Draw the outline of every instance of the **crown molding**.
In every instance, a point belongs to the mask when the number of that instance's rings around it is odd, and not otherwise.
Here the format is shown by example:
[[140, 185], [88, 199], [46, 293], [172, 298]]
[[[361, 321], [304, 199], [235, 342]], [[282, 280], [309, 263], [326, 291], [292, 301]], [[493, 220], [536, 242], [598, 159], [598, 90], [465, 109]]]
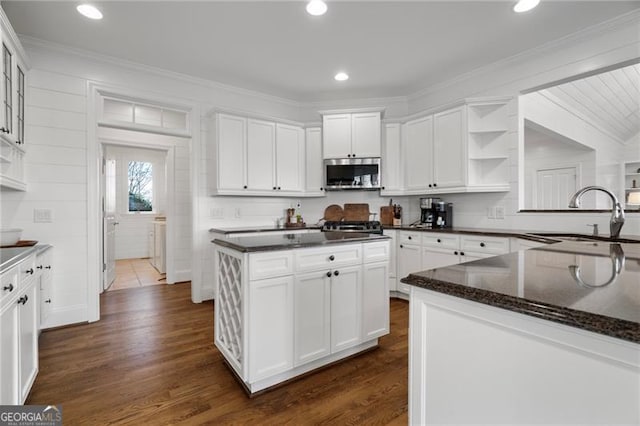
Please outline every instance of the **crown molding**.
[[16, 52], [28, 70], [31, 67], [29, 59], [26, 53], [19, 37], [15, 32], [2, 7], [0, 5], [0, 24], [2, 28], [2, 37], [8, 37], [10, 43], [14, 48]]
[[427, 87], [406, 96], [408, 101], [412, 101], [447, 88], [461, 83], [478, 75], [489, 74], [505, 68], [514, 63], [521, 63], [525, 60], [539, 56], [544, 53], [584, 41], [597, 36], [612, 32], [626, 26], [635, 24], [636, 26], [640, 25], [640, 10], [636, 10], [631, 12], [594, 25], [536, 47], [527, 50], [484, 66], [475, 69], [448, 80]]
[[20, 40], [26, 46], [77, 56], [95, 61], [117, 66], [127, 69], [144, 73], [148, 73], [205, 87], [214, 89], [218, 89], [267, 101], [286, 105], [299, 108], [307, 106], [305, 103], [269, 94], [226, 84], [177, 72], [167, 70], [130, 61], [107, 55], [100, 54], [77, 48], [45, 40], [24, 35], [19, 35]]

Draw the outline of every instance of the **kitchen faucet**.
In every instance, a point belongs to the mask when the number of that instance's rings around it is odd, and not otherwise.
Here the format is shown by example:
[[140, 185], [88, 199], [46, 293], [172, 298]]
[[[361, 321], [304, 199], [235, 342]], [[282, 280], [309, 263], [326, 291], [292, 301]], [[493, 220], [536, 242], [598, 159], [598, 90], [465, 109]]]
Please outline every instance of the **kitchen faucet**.
[[586, 186], [575, 193], [571, 198], [569, 202], [569, 208], [579, 208], [581, 198], [586, 192], [594, 190], [605, 192], [611, 198], [612, 204], [612, 214], [610, 220], [610, 238], [615, 239], [619, 237], [621, 229], [625, 222], [624, 210], [617, 198], [613, 193], [605, 188], [598, 186]]

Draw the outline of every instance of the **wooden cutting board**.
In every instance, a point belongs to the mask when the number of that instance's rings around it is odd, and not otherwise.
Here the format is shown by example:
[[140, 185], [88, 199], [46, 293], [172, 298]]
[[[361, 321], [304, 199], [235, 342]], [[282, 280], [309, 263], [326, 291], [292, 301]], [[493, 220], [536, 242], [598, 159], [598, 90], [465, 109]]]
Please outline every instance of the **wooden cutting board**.
[[344, 221], [368, 221], [370, 216], [369, 205], [367, 204], [344, 204]]
[[380, 208], [380, 221], [383, 226], [387, 225], [388, 226], [392, 225], [393, 223], [394, 212], [393, 211], [393, 206], [383, 206], [381, 207]]
[[327, 207], [324, 212], [324, 219], [327, 221], [340, 221], [344, 218], [344, 213], [343, 208], [339, 205], [334, 204]]

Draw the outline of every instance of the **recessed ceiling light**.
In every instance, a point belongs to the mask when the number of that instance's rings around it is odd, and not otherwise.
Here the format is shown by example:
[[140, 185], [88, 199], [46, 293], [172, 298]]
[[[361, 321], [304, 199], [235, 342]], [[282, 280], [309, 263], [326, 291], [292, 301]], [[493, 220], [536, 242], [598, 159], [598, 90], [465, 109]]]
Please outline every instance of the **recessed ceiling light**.
[[306, 7], [306, 11], [311, 15], [315, 16], [319, 16], [325, 14], [327, 10], [327, 6], [325, 2], [322, 0], [310, 0]]
[[539, 4], [540, 0], [520, 0], [514, 5], [513, 9], [515, 12], [520, 13], [528, 11], [534, 8]]
[[103, 15], [100, 10], [96, 8], [96, 7], [89, 4], [82, 4], [77, 6], [77, 11], [84, 16], [90, 19], [99, 20], [103, 18]]
[[349, 75], [343, 72], [338, 72], [334, 77], [335, 80], [338, 81], [345, 81], [349, 79]]

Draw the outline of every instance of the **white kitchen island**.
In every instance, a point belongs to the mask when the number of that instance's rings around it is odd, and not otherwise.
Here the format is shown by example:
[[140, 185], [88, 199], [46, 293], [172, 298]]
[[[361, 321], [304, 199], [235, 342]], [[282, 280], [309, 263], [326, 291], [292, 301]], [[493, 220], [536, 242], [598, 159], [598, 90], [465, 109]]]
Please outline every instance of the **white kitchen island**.
[[276, 235], [213, 240], [216, 277], [215, 329], [215, 344], [247, 392], [251, 395], [323, 366], [377, 347], [379, 337], [389, 333], [389, 307], [388, 268], [390, 245], [388, 237], [379, 235], [325, 232], [321, 233]]

